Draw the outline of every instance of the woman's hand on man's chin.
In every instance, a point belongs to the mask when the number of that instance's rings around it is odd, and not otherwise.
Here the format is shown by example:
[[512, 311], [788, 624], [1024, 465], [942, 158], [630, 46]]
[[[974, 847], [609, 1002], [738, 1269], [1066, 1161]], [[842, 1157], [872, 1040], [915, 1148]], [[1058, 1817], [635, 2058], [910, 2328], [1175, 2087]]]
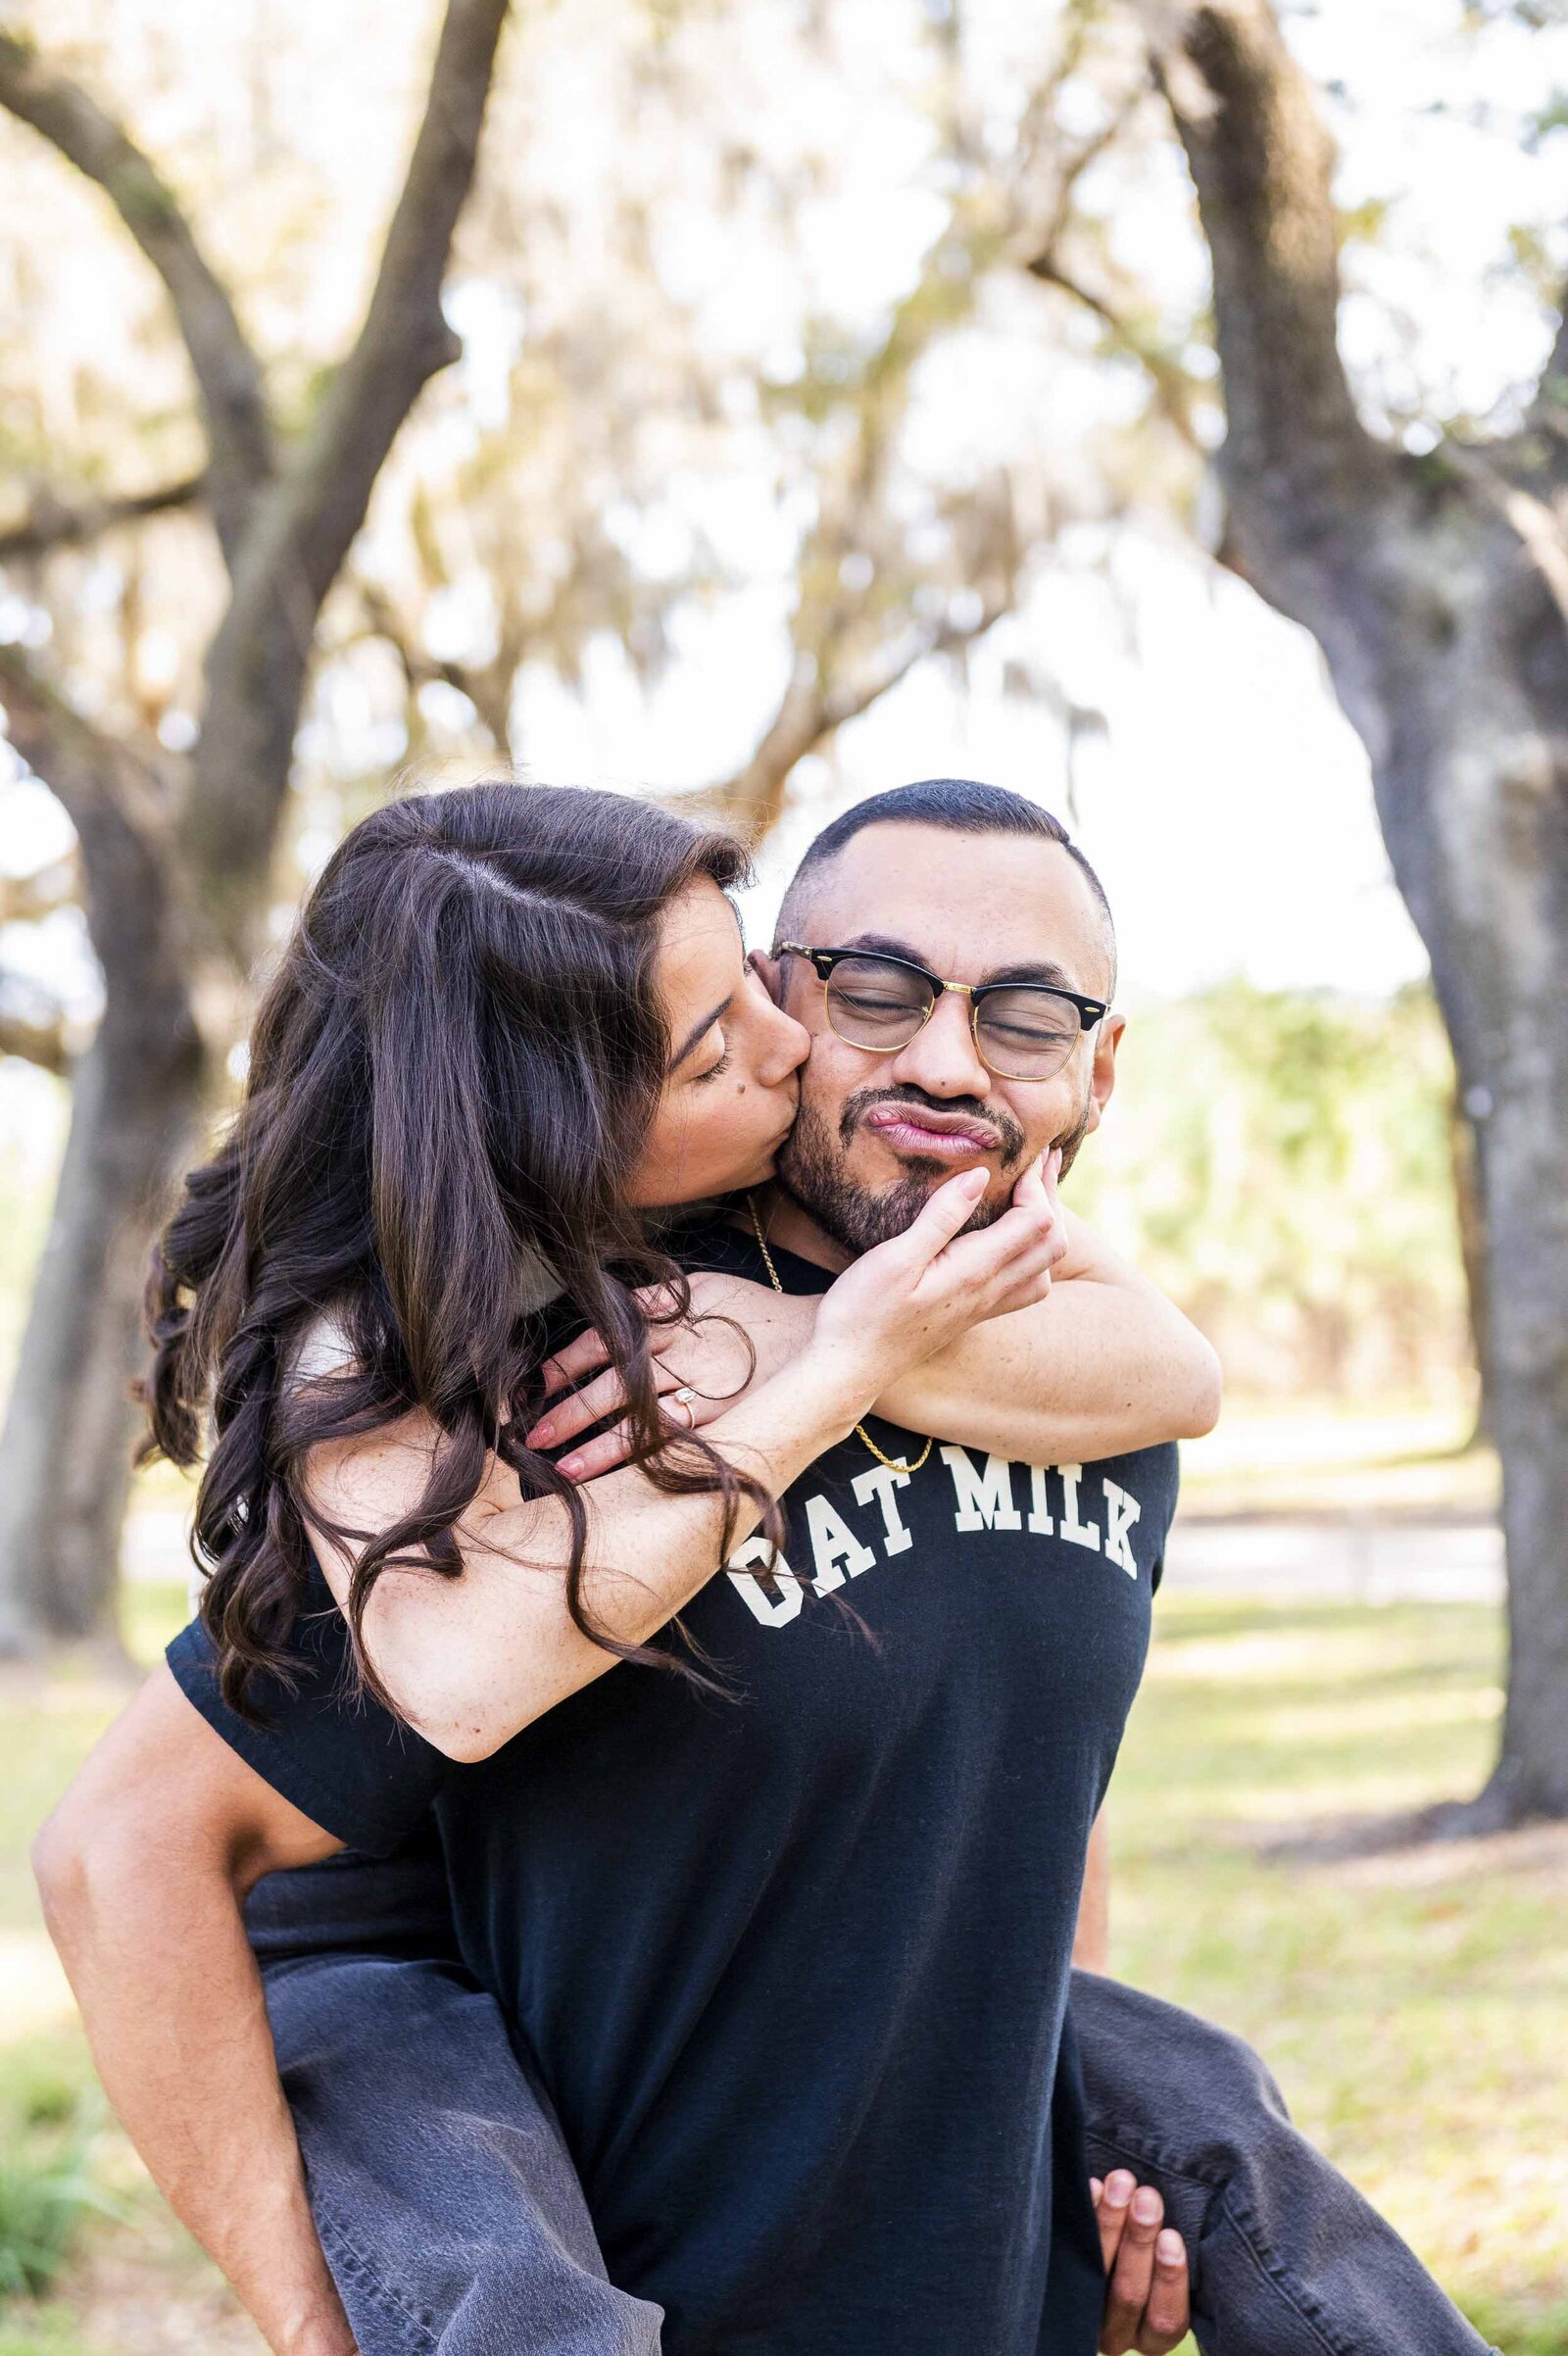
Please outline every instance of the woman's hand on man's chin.
[[838, 1276], [820, 1303], [812, 1350], [821, 1356], [832, 1350], [870, 1382], [869, 1400], [906, 1370], [937, 1354], [976, 1324], [1035, 1305], [1050, 1294], [1053, 1270], [1066, 1252], [1065, 1227], [1054, 1187], [1060, 1156], [1054, 1152], [1031, 1164], [1016, 1184], [1009, 1206], [989, 1225], [968, 1231], [988, 1184], [984, 1167], [963, 1171], [935, 1188], [906, 1229], [868, 1252]]

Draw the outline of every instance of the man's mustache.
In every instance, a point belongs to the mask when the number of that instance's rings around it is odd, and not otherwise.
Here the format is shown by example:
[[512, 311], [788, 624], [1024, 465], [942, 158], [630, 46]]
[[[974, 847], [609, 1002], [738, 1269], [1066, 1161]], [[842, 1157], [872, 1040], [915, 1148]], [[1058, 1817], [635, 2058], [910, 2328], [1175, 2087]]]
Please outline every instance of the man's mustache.
[[1007, 1109], [971, 1097], [935, 1099], [909, 1084], [863, 1088], [846, 1101], [839, 1119], [840, 1143], [847, 1149], [853, 1142], [855, 1132], [872, 1109], [899, 1104], [943, 1117], [973, 1120], [997, 1134], [1004, 1160], [1020, 1159], [1027, 1147], [1026, 1132]]

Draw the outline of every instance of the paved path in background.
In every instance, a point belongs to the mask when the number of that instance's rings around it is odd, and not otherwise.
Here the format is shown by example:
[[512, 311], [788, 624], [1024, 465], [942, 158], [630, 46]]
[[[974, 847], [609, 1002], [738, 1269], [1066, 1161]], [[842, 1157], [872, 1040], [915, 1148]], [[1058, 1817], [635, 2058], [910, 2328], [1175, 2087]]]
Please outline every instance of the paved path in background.
[[1496, 1523], [1478, 1518], [1384, 1518], [1364, 1516], [1203, 1518], [1180, 1515], [1169, 1546], [1166, 1575], [1173, 1592], [1260, 1595], [1282, 1599], [1382, 1602], [1424, 1600], [1496, 1602], [1504, 1594], [1502, 1538]]
[[[1283, 1599], [1497, 1601], [1504, 1594], [1501, 1535], [1494, 1522], [1463, 1517], [1387, 1519], [1371, 1516], [1276, 1517], [1182, 1515], [1169, 1548], [1167, 1575], [1175, 1592], [1251, 1594]], [[180, 1515], [160, 1509], [136, 1514], [127, 1533], [126, 1568], [136, 1580], [183, 1580], [189, 1569]]]

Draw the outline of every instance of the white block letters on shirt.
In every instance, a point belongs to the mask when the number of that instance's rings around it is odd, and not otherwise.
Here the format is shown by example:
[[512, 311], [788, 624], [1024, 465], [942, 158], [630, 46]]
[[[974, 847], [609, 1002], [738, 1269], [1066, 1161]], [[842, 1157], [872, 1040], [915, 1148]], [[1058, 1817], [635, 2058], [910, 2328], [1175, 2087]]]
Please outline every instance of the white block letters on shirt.
[[899, 1512], [896, 1491], [908, 1486], [911, 1475], [896, 1471], [890, 1466], [875, 1464], [870, 1470], [855, 1477], [852, 1486], [858, 1504], [868, 1505], [874, 1497], [880, 1505], [884, 1524], [884, 1550], [889, 1557], [908, 1550], [914, 1542]]
[[[792, 1576], [786, 1558], [776, 1553], [762, 1534], [749, 1538], [735, 1552], [726, 1568], [729, 1580], [755, 1618], [764, 1626], [780, 1627], [797, 1618], [805, 1606], [805, 1583]], [[766, 1565], [767, 1587], [757, 1571]]]
[[956, 1497], [956, 1528], [961, 1532], [985, 1528], [1015, 1532], [1022, 1527], [1021, 1518], [1013, 1502], [1010, 1480], [1011, 1465], [1007, 1459], [989, 1454], [983, 1475], [978, 1474], [966, 1449], [956, 1446], [944, 1446], [940, 1452], [952, 1475]]
[[1102, 1486], [1107, 1509], [1107, 1522], [1104, 1550], [1107, 1557], [1135, 1579], [1138, 1575], [1138, 1565], [1129, 1546], [1127, 1534], [1140, 1517], [1142, 1508], [1138, 1500], [1108, 1479], [1102, 1477]]
[[1059, 1533], [1064, 1541], [1093, 1551], [1100, 1551], [1101, 1534], [1098, 1525], [1080, 1521], [1078, 1510], [1078, 1493], [1083, 1467], [1077, 1463], [1055, 1467], [1063, 1485], [1064, 1499]]
[[[874, 1522], [862, 1537], [832, 1498], [818, 1492], [800, 1500], [812, 1552], [813, 1574], [808, 1579], [796, 1577], [784, 1557], [775, 1556], [760, 1534], [747, 1540], [725, 1565], [730, 1582], [753, 1617], [763, 1627], [782, 1628], [801, 1618], [808, 1585], [818, 1595], [828, 1595], [888, 1558], [909, 1553], [917, 1536], [904, 1521], [898, 1492], [911, 1486], [912, 1475], [877, 1463], [853, 1476], [849, 1486], [858, 1508], [880, 1508], [882, 1552], [876, 1550]], [[1027, 1475], [1029, 1486], [1028, 1531], [1101, 1556], [1136, 1582], [1140, 1574], [1130, 1536], [1144, 1513], [1139, 1499], [1103, 1474], [1097, 1476], [1105, 1510], [1104, 1528], [1083, 1517], [1080, 1504], [1085, 1476], [1082, 1465], [1029, 1466], [989, 1454], [981, 1467], [960, 1445], [944, 1445], [939, 1452], [953, 1486], [957, 1533], [1017, 1532], [1024, 1528], [1013, 1481], [1014, 1472]], [[1052, 1478], [1061, 1483], [1059, 1518], [1052, 1518]], [[934, 1466], [929, 1478], [941, 1483]]]
[[825, 1497], [818, 1495], [808, 1498], [806, 1510], [816, 1572], [811, 1584], [818, 1595], [844, 1586], [846, 1574], [856, 1578], [875, 1563], [875, 1553], [860, 1542], [845, 1520]]

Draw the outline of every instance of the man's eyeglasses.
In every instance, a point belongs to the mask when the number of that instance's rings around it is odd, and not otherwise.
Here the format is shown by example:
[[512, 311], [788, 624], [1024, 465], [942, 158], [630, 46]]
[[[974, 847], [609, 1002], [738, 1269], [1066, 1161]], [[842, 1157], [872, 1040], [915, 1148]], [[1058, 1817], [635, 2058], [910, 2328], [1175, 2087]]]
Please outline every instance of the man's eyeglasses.
[[1048, 1080], [1063, 1068], [1082, 1035], [1106, 1015], [1107, 1004], [1048, 984], [1001, 982], [973, 985], [943, 979], [911, 961], [884, 953], [784, 943], [777, 954], [808, 959], [823, 982], [826, 1016], [834, 1033], [848, 1044], [875, 1053], [895, 1054], [909, 1044], [929, 1019], [939, 996], [950, 990], [969, 998], [971, 1028], [977, 1055], [993, 1076], [1028, 1081]]

